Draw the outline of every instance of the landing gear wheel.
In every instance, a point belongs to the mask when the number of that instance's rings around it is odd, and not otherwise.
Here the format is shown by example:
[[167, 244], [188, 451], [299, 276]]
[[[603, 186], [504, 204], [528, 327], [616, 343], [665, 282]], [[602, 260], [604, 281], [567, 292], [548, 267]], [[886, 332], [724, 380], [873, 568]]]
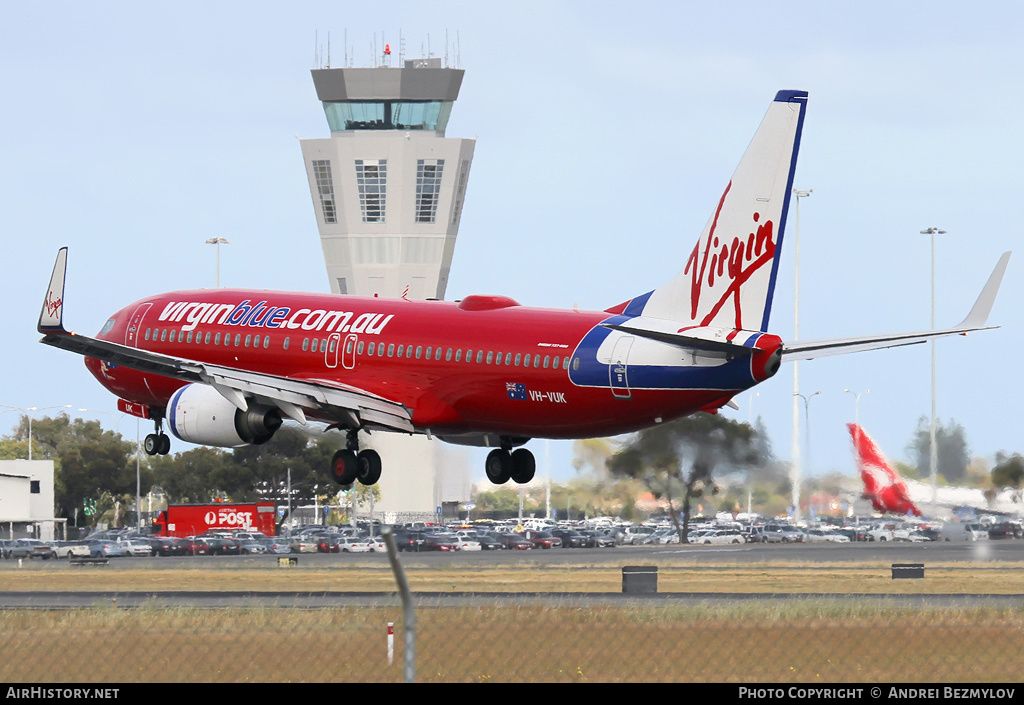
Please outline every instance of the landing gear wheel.
[[170, 450], [170, 439], [168, 435], [160, 433], [158, 437], [158, 444], [157, 453], [161, 455], [167, 455]]
[[377, 483], [380, 479], [382, 468], [382, 463], [379, 455], [374, 449], [366, 449], [358, 453], [357, 458], [359, 469], [358, 480], [361, 484], [369, 486]]
[[159, 444], [160, 443], [159, 438], [156, 434], [147, 434], [144, 440], [144, 450], [150, 456], [158, 454]]
[[511, 479], [520, 484], [525, 484], [531, 481], [535, 475], [536, 465], [535, 459], [531, 451], [521, 448], [511, 453], [511, 460], [512, 466]]
[[356, 480], [359, 473], [359, 462], [355, 452], [351, 450], [345, 449], [336, 452], [332, 459], [329, 473], [332, 480], [341, 485], [350, 485]]
[[485, 470], [488, 480], [494, 484], [504, 484], [511, 478], [513, 470], [513, 463], [511, 455], [508, 450], [500, 449], [494, 449], [488, 454], [485, 465]]

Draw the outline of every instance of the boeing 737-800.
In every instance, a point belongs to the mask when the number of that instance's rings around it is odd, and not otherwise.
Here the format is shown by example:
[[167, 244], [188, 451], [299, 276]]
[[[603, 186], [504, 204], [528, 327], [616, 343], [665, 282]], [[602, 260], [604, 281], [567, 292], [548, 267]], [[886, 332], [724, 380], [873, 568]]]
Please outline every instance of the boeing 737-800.
[[141, 299], [111, 316], [95, 339], [66, 331], [62, 323], [67, 249], [59, 251], [38, 324], [44, 343], [85, 355], [87, 368], [120, 399], [118, 408], [154, 420], [155, 432], [146, 437], [147, 453], [166, 453], [170, 447], [163, 423], [181, 440], [230, 448], [268, 441], [286, 417], [304, 425], [311, 419], [348, 432], [347, 447], [336, 452], [329, 473], [341, 484], [377, 482], [382, 460], [373, 449], [359, 449], [359, 431], [386, 431], [434, 435], [446, 441], [495, 448], [486, 459], [486, 476], [495, 483], [530, 481], [536, 468], [532, 453], [521, 446], [532, 438], [579, 438], [627, 433], [699, 411], [716, 411], [741, 392], [775, 375], [783, 358], [804, 359], [841, 352], [909, 344], [984, 327], [1009, 255], [1004, 255], [967, 319], [955, 329], [787, 344], [767, 331], [807, 100], [805, 91], [779, 91], [679, 274], [667, 284], [601, 312], [528, 308], [505, 296], [473, 295], [456, 302], [391, 300], [338, 295], [223, 289], [173, 292]]

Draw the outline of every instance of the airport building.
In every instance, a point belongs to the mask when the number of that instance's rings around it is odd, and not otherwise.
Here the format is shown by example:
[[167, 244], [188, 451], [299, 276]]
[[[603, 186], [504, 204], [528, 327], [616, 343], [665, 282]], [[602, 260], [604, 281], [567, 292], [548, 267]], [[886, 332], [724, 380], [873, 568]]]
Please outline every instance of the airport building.
[[[399, 67], [389, 67], [390, 53], [385, 53], [382, 66], [363, 68], [320, 68], [312, 70], [313, 84], [328, 121], [330, 137], [300, 140], [330, 288], [333, 293], [415, 300], [444, 299], [474, 153], [475, 139], [446, 137], [446, 129], [465, 71], [443, 66], [440, 58], [404, 60]], [[466, 452], [420, 437], [382, 433], [359, 437], [362, 447], [373, 447], [383, 458], [383, 472], [379, 484], [382, 497], [374, 511], [397, 521], [410, 516], [435, 515], [445, 504], [468, 501], [471, 487]]]

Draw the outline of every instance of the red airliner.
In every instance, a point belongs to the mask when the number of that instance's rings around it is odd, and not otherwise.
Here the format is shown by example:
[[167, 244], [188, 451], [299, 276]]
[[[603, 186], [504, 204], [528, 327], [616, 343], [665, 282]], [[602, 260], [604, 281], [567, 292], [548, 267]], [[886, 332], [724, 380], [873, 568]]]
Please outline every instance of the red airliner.
[[95, 339], [65, 331], [62, 318], [67, 249], [59, 251], [38, 325], [44, 343], [85, 355], [87, 368], [119, 399], [119, 409], [154, 420], [155, 432], [145, 437], [148, 454], [167, 453], [170, 442], [163, 424], [180, 440], [229, 448], [268, 441], [286, 417], [304, 425], [312, 419], [349, 432], [347, 446], [335, 453], [329, 473], [341, 484], [377, 482], [382, 460], [373, 449], [359, 450], [359, 431], [418, 433], [461, 444], [494, 447], [485, 464], [491, 482], [529, 482], [535, 471], [534, 455], [521, 446], [532, 438], [578, 438], [628, 433], [698, 411], [715, 411], [741, 392], [776, 374], [782, 359], [805, 359], [841, 352], [904, 345], [984, 327], [1010, 253], [1004, 254], [967, 319], [956, 328], [905, 334], [787, 343], [767, 331], [807, 99], [805, 91], [780, 91], [775, 98], [681, 272], [667, 284], [599, 313], [529, 308], [503, 296], [473, 295], [456, 302], [390, 300], [339, 295], [220, 289], [173, 292], [141, 299], [111, 316]]

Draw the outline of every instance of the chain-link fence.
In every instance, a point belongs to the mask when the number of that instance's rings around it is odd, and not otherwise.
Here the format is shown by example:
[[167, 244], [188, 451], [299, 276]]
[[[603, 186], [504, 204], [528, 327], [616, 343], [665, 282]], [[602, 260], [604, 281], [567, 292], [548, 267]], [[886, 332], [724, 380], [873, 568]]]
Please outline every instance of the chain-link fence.
[[[1018, 680], [1024, 651], [1024, 607], [892, 607], [878, 601], [829, 598], [689, 604], [670, 599], [631, 601], [621, 599], [541, 596], [528, 599], [435, 598], [419, 600], [416, 611], [415, 681], [422, 682], [616, 682], [695, 681], [752, 683], [961, 682]], [[289, 608], [164, 608], [155, 604], [126, 610], [113, 605], [75, 610], [0, 610], [5, 655], [0, 670], [4, 682], [128, 683], [133, 682], [399, 682], [404, 679], [403, 614], [396, 596], [393, 605], [371, 607]], [[388, 658], [388, 623], [394, 624], [393, 659]]]

